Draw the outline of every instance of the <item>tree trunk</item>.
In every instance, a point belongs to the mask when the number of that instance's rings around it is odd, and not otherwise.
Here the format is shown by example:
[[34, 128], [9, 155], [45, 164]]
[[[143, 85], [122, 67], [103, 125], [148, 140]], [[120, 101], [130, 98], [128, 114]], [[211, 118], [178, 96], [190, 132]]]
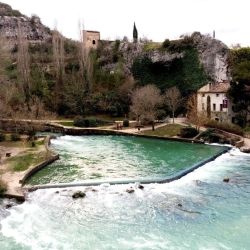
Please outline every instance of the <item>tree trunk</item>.
[[175, 114], [175, 113], [176, 112], [172, 111], [172, 117], [173, 115], [172, 119], [173, 117], [173, 124], [175, 122], [174, 120]]
[[152, 131], [156, 130], [155, 129], [155, 124], [153, 120], [152, 122]]

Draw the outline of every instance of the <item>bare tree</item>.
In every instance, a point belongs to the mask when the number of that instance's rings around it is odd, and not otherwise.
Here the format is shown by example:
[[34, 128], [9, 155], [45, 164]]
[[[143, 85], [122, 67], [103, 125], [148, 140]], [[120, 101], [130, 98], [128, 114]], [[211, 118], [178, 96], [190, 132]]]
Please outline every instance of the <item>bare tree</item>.
[[7, 64], [8, 66], [11, 62], [10, 58], [11, 60], [10, 50], [12, 45], [11, 44], [5, 37], [4, 35], [0, 33], [0, 81], [6, 81], [7, 79], [6, 68]]
[[156, 118], [157, 112], [157, 110], [159, 106], [162, 102], [162, 98], [160, 92], [160, 90], [154, 85], [146, 85], [146, 86], [139, 88], [135, 90], [132, 96], [132, 104], [130, 108], [131, 112], [136, 115], [138, 121], [142, 120], [143, 121], [150, 121], [152, 124], [152, 130], [154, 130], [154, 122]]
[[196, 94], [192, 94], [194, 95], [190, 96], [187, 102], [188, 118], [190, 122], [196, 125], [196, 129], [199, 131], [201, 126], [205, 124], [207, 120], [207, 118], [205, 112], [198, 112], [197, 103], [197, 98]]
[[28, 110], [30, 110], [31, 88], [30, 69], [30, 60], [28, 48], [29, 45], [26, 37], [19, 22], [18, 23], [18, 48], [17, 61], [17, 65], [19, 76], [19, 87], [25, 98], [25, 103], [27, 106]]
[[178, 88], [174, 86], [175, 87], [170, 88], [165, 91], [165, 100], [167, 105], [170, 109], [172, 113], [173, 122], [174, 124], [175, 113], [178, 107], [180, 107], [181, 103], [182, 103], [182, 99], [181, 94]]
[[79, 47], [79, 62], [81, 75], [82, 81], [84, 85], [85, 89], [83, 90], [88, 94], [92, 92], [94, 78], [93, 80], [93, 59], [91, 53], [90, 48], [87, 47], [87, 39], [84, 32], [84, 24], [79, 21], [79, 34], [80, 38]]
[[57, 112], [58, 110], [58, 109], [62, 100], [62, 91], [64, 83], [64, 61], [65, 57], [64, 50], [64, 39], [62, 35], [58, 32], [56, 28], [55, 29], [53, 32], [52, 38], [53, 52], [53, 59], [56, 77], [55, 94], [55, 101]]

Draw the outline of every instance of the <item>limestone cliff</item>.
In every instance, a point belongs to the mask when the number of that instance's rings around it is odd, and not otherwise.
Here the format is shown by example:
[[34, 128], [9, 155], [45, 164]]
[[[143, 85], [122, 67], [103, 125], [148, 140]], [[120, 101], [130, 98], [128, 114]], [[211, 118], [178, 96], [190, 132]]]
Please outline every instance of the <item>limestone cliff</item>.
[[[104, 70], [113, 72], [117, 69], [120, 62], [123, 61], [122, 70], [127, 74], [131, 74], [131, 68], [133, 63], [136, 58], [141, 58], [146, 57], [150, 59], [152, 63], [159, 63], [162, 65], [168, 65], [175, 60], [183, 58], [185, 55], [185, 49], [176, 50], [166, 49], [162, 49], [161, 44], [155, 44], [156, 46], [150, 49], [146, 49], [148, 42], [129, 43], [128, 41], [116, 41], [114, 42], [107, 42], [102, 44], [101, 50], [103, 50], [99, 59]], [[229, 48], [220, 41], [209, 36], [200, 34], [199, 32], [195, 32], [189, 37], [192, 47], [197, 50], [200, 62], [200, 63], [208, 77], [208, 81], [215, 82], [221, 82], [230, 80], [230, 75], [228, 67]], [[182, 39], [173, 41], [173, 43], [181, 44]], [[115, 55], [122, 60], [114, 60], [111, 58]]]
[[199, 53], [200, 60], [206, 72], [210, 77], [212, 81], [217, 82], [228, 81], [230, 80], [230, 76], [228, 63], [229, 53], [229, 49], [225, 44], [220, 41], [209, 36], [205, 36], [200, 34], [201, 33], [195, 32], [197, 33], [194, 33], [192, 37], [193, 37], [194, 43]]
[[0, 3], [0, 34], [11, 40], [16, 40], [18, 31], [18, 22], [24, 34], [27, 38], [29, 41], [33, 42], [42, 41], [46, 41], [50, 39], [51, 37], [51, 33], [50, 29], [42, 24], [39, 17], [35, 16], [33, 16], [30, 18], [26, 16], [21, 14], [18, 10], [13, 10], [10, 6], [6, 4]]

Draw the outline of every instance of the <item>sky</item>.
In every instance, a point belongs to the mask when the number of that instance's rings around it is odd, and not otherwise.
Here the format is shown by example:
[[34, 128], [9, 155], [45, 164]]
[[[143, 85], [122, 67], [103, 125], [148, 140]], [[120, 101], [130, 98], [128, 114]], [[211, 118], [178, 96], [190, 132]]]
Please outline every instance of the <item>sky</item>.
[[74, 39], [79, 39], [78, 30], [80, 20], [84, 25], [85, 29], [101, 31], [101, 39], [121, 39], [125, 36], [132, 40], [133, 23], [135, 22], [137, 27], [139, 37], [143, 38], [145, 37], [154, 41], [161, 42], [167, 39], [177, 39], [183, 34], [189, 34], [195, 31], [199, 31], [204, 34], [212, 34], [215, 29], [217, 39], [221, 40], [229, 46], [234, 45], [239, 43], [243, 46], [250, 46], [250, 35], [249, 18], [250, 0], [70, 0], [0, 0], [2, 2], [6, 3], [28, 16], [35, 14], [40, 17], [43, 24], [53, 29], [55, 27], [67, 37]]

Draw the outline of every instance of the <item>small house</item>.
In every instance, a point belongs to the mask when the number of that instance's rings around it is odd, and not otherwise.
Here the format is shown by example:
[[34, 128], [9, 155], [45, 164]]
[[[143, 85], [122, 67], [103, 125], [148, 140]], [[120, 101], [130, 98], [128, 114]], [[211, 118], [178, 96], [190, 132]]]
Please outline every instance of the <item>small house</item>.
[[228, 91], [230, 87], [230, 83], [226, 81], [222, 82], [216, 83], [210, 83], [204, 86], [198, 90], [197, 95], [197, 108], [198, 112], [203, 112], [207, 117], [207, 118], [215, 120], [222, 122], [232, 122], [233, 114], [232, 108], [232, 104], [230, 100], [227, 96], [227, 91]]

